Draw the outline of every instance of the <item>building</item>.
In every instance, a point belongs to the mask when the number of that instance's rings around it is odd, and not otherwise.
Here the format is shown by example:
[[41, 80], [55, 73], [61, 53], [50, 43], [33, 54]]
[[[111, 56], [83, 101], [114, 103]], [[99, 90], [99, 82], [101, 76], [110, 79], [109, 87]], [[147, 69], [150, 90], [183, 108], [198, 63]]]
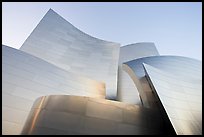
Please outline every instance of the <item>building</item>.
[[120, 47], [120, 43], [111, 42], [98, 39], [88, 35], [79, 30], [56, 13], [50, 9], [30, 35], [19, 50], [3, 45], [2, 46], [2, 77], [2, 134], [108, 134], [142, 134], [170, 135], [175, 134], [179, 135], [186, 134], [198, 135], [202, 134], [202, 65], [201, 61], [185, 57], [160, 55], [153, 43], [137, 43]]

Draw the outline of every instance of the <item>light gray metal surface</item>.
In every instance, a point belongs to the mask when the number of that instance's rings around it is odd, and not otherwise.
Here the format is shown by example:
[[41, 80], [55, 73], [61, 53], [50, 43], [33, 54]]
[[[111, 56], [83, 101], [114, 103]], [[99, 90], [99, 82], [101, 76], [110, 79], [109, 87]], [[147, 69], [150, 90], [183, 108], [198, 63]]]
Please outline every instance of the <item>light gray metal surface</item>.
[[[188, 58], [176, 56], [160, 56], [154, 44], [155, 43], [138, 43], [120, 47], [119, 43], [110, 42], [98, 39], [90, 36], [80, 31], [52, 10], [50, 9], [30, 35], [19, 50], [11, 48], [6, 46], [2, 46], [3, 51], [2, 92], [2, 134], [20, 134], [29, 112], [30, 113], [22, 134], [168, 134], [166, 135], [174, 134], [174, 128], [177, 134], [202, 134], [202, 75], [202, 62]], [[34, 100], [38, 97], [46, 95], [53, 95], [40, 98], [35, 102], [33, 108], [31, 109]], [[132, 104], [128, 104], [115, 101], [105, 100], [105, 98], [131, 103]], [[65, 96], [67, 95], [77, 95], [75, 96]]]
[[141, 43], [136, 43], [127, 45], [120, 47], [119, 64], [140, 58], [144, 57], [153, 56], [158, 56], [159, 54], [158, 50], [156, 48], [154, 43], [150, 42], [139, 42]]
[[[149, 75], [150, 79], [150, 85], [155, 88], [155, 92], [156, 93], [152, 94], [152, 88], [150, 93], [154, 96], [154, 94], [158, 96], [177, 134], [202, 134], [202, 96], [201, 98], [202, 92], [202, 67], [201, 62], [197, 60], [184, 57], [176, 56], [155, 56], [151, 57], [146, 57], [127, 62], [123, 65], [128, 69], [130, 74], [133, 78], [136, 77], [140, 79], [139, 81], [133, 81], [136, 83], [140, 93], [143, 93], [142, 100], [144, 104], [146, 101], [150, 108], [154, 107], [149, 104], [157, 102], [153, 96], [149, 97], [141, 81], [144, 77], [146, 82]], [[145, 77], [144, 63], [147, 72]], [[149, 103], [151, 99], [153, 102]]]
[[136, 72], [135, 74], [139, 77], [141, 77], [145, 75], [142, 63], [144, 63], [152, 66], [156, 68], [170, 72], [173, 74], [187, 78], [187, 79], [194, 78], [202, 80], [202, 62], [198, 60], [186, 57], [179, 56], [175, 56], [163, 55], [162, 56], [158, 56], [146, 57], [134, 60], [125, 63], [123, 64], [127, 64], [130, 67]]
[[74, 26], [52, 10], [50, 9], [37, 26], [26, 40], [20, 49], [21, 50], [43, 59], [53, 64], [70, 72], [74, 73], [100, 81], [106, 83], [106, 97], [109, 99], [115, 99], [117, 92], [117, 74], [118, 66], [119, 50], [120, 46], [118, 43], [110, 42], [98, 39], [88, 35], [74, 27]]
[[[184, 77], [178, 75], [174, 75], [170, 72], [163, 71], [146, 64], [144, 64], [144, 67], [151, 82], [161, 102], [164, 107], [169, 118], [175, 130], [178, 135], [202, 135], [202, 80], [198, 79], [188, 78], [189, 79], [183, 78]], [[192, 70], [191, 74], [194, 74]]]
[[147, 42], [143, 42], [141, 43], [137, 43], [124, 46], [120, 48], [119, 62], [118, 71], [118, 85], [117, 96], [117, 100], [123, 102], [140, 105], [142, 105], [141, 103], [139, 92], [138, 93], [138, 88], [133, 81], [133, 80], [130, 76], [126, 71], [126, 69], [121, 65], [125, 62], [140, 58], [150, 56], [155, 56], [159, 55], [159, 54], [154, 44], [155, 43]]
[[45, 95], [58, 94], [69, 95], [73, 95], [88, 96], [98, 98], [105, 98], [105, 84], [68, 72], [62, 69], [47, 62], [22, 51], [6, 46], [2, 46], [2, 82], [2, 134], [20, 134], [21, 131], [27, 116], [30, 110], [34, 100], [38, 97]]
[[160, 112], [156, 111], [153, 109], [148, 109], [140, 106], [113, 101], [102, 99], [98, 99], [86, 97], [62, 95], [56, 96], [52, 95], [50, 96], [45, 96], [37, 99], [34, 104], [28, 118], [23, 130], [22, 134], [25, 135], [29, 134], [34, 135], [54, 135], [58, 134], [63, 135], [69, 134], [68, 135], [74, 134], [75, 135], [121, 135], [119, 134], [128, 135], [164, 135], [168, 133], [169, 135], [174, 134], [168, 126], [168, 130], [166, 125], [164, 125], [163, 117], [162, 117]]

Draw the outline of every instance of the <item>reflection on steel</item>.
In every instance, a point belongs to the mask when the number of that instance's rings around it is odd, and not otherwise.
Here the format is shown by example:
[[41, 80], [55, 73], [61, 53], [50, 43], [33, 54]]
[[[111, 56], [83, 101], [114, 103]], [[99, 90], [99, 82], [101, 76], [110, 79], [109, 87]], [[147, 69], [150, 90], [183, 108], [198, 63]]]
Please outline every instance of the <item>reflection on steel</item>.
[[39, 97], [45, 95], [58, 94], [69, 95], [73, 95], [88, 96], [96, 98], [105, 98], [105, 87], [104, 83], [101, 83], [66, 71], [58, 67], [47, 62], [22, 51], [11, 48], [6, 46], [2, 46], [3, 52], [2, 50], [3, 55], [2, 70], [2, 109], [3, 113], [2, 120], [2, 124], [3, 134], [18, 134], [20, 133], [25, 122], [27, 116], [32, 106], [34, 100]]
[[2, 134], [104, 134], [160, 134], [164, 135], [181, 134], [191, 134], [193, 135], [202, 134], [202, 65], [201, 61], [184, 57], [174, 56], [160, 56], [154, 44], [145, 42], [128, 45], [120, 48], [119, 44], [98, 39], [90, 36], [80, 31], [52, 10], [50, 9], [27, 39], [19, 50], [2, 45], [3, 52], [2, 75]]
[[[148, 92], [144, 88], [142, 81], [142, 78], [147, 77], [146, 81], [151, 85], [154, 92], [158, 97], [168, 116], [177, 134], [181, 135], [182, 134], [202, 134], [202, 83], [202, 71], [201, 66], [202, 68], [201, 62], [197, 60], [184, 57], [176, 56], [156, 56], [152, 57], [146, 57], [127, 62], [123, 65], [130, 69], [129, 74], [141, 80], [139, 81], [132, 80], [136, 83], [137, 87], [141, 87], [139, 93], [143, 93], [142, 99], [143, 103], [147, 103], [150, 104], [153, 99], [155, 103], [157, 99], [153, 96], [149, 97]], [[148, 106], [154, 109], [154, 106], [150, 105]]]
[[[150, 66], [151, 65], [144, 64], [145, 69], [147, 74], [151, 81], [158, 96], [162, 103], [173, 126], [177, 134], [181, 135], [182, 134], [187, 134], [191, 135], [198, 134], [202, 134], [202, 83], [201, 79], [185, 78], [181, 76], [177, 75], [173, 75], [171, 72], [167, 72]], [[194, 74], [193, 70], [190, 74]], [[194, 65], [196, 64], [195, 62]]]
[[125, 68], [123, 67], [122, 66], [123, 63], [129, 61], [139, 58], [150, 56], [154, 56], [159, 55], [159, 54], [154, 44], [155, 43], [151, 43], [144, 42], [140, 43], [137, 43], [124, 46], [120, 48], [119, 62], [118, 71], [118, 83], [117, 100], [119, 101], [134, 104], [141, 105], [141, 99], [140, 101], [141, 92], [139, 96], [138, 88], [134, 83], [129, 74], [130, 73], [127, 73]]
[[[31, 134], [33, 131], [34, 127], [36, 124], [37, 119], [40, 112], [40, 109], [37, 109], [34, 114], [34, 119], [33, 117], [31, 127], [28, 133], [29, 134]], [[45, 98], [45, 97], [44, 95], [41, 99], [39, 104], [39, 108], [41, 108], [44, 102]]]
[[111, 99], [115, 99], [117, 92], [117, 73], [118, 65], [119, 51], [120, 45], [117, 43], [110, 42], [98, 39], [90, 36], [79, 30], [52, 10], [50, 9], [37, 26], [34, 30], [26, 40], [20, 49], [21, 50], [31, 54], [70, 72], [78, 74], [82, 76], [88, 77], [95, 80], [104, 82], [106, 85], [106, 98]]
[[[166, 134], [166, 130], [171, 130], [164, 125], [164, 121], [161, 116], [161, 113], [152, 109], [148, 109], [140, 106], [123, 103], [102, 99], [97, 99], [93, 98], [76, 96], [60, 95], [52, 95], [50, 96], [42, 97], [37, 99], [34, 104], [32, 108], [23, 130], [22, 134], [40, 135], [61, 134], [61, 135], [68, 134], [80, 135], [81, 134], [89, 135], [108, 134], [117, 135], [119, 134], [132, 135], [136, 134], [141, 135], [151, 135]], [[33, 127], [31, 125], [32, 121], [37, 121]], [[37, 116], [36, 116], [36, 111], [40, 111]], [[174, 134], [173, 130], [168, 134]], [[39, 105], [42, 101], [43, 105]]]
[[120, 64], [136, 59], [144, 57], [153, 56], [158, 56], [159, 54], [156, 48], [154, 43], [148, 42], [142, 42], [140, 43], [136, 43], [124, 46], [123, 46], [120, 48], [119, 63]]

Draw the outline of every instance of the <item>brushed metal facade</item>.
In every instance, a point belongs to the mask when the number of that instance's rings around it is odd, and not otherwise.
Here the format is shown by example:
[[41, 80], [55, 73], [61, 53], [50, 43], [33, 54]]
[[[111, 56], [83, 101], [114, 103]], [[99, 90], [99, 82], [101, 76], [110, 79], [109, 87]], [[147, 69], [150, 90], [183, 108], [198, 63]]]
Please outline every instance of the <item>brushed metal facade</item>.
[[115, 99], [117, 92], [117, 74], [118, 66], [119, 50], [120, 46], [118, 43], [110, 42], [98, 39], [88, 35], [83, 32], [79, 30], [59, 15], [50, 9], [37, 26], [26, 40], [20, 49], [35, 56], [45, 60], [53, 64], [70, 72], [74, 73], [100, 81], [106, 83], [106, 98], [111, 99]]
[[120, 49], [119, 59], [118, 74], [118, 83], [117, 96], [117, 100], [123, 102], [140, 105], [142, 105], [142, 104], [138, 90], [138, 89], [134, 82], [130, 76], [122, 66], [123, 63], [136, 59], [149, 56], [155, 56], [159, 55], [159, 54], [154, 44], [155, 43], [147, 42], [144, 42], [140, 43], [136, 43], [124, 46], [123, 45]]
[[130, 45], [123, 46], [120, 48], [119, 63], [120, 64], [136, 59], [144, 57], [154, 56], [158, 56], [159, 54], [158, 50], [156, 48], [155, 44], [151, 42], [139, 42], [141, 43], [128, 44]]
[[145, 69], [150, 80], [165, 109], [168, 116], [175, 130], [178, 135], [202, 135], [202, 80], [200, 79], [184, 78], [177, 75], [173, 75], [171, 74], [173, 73], [160, 70], [148, 65], [145, 65]]
[[117, 43], [101, 40], [90, 36], [80, 31], [52, 10], [50, 9], [30, 35], [19, 50], [2, 45], [3, 52], [2, 75], [2, 134], [104, 134], [160, 134], [164, 135], [179, 134], [190, 134], [194, 135], [202, 133], [202, 62], [197, 60], [178, 56], [160, 56], [154, 44], [145, 42], [132, 44], [122, 47]]
[[[53, 95], [49, 96], [44, 96], [36, 100], [32, 108], [26, 123], [22, 132], [23, 136], [28, 134], [33, 135], [58, 135], [56, 134], [65, 135], [123, 135], [165, 135], [167, 128], [163, 119], [160, 112], [156, 111], [153, 109], [149, 109], [136, 105], [129, 104], [103, 99], [99, 99], [87, 97], [59, 95]], [[168, 134], [175, 134], [172, 132]]]
[[6, 46], [2, 46], [2, 80], [2, 134], [20, 134], [21, 131], [26, 119], [35, 99], [41, 96], [48, 95], [73, 95], [88, 96], [96, 98], [105, 98], [105, 84], [68, 72], [45, 61], [31, 55], [22, 51]]
[[[134, 60], [126, 63], [131, 69], [135, 75], [133, 76], [142, 78], [145, 77], [149, 79], [149, 84], [154, 88], [151, 88], [156, 96], [158, 97], [168, 116], [175, 130], [178, 135], [198, 135], [202, 134], [202, 68], [202, 63], [197, 60], [189, 58], [177, 56], [155, 56], [153, 57], [146, 57]], [[149, 103], [150, 98], [146, 95], [148, 103]], [[147, 93], [144, 90], [139, 92]], [[155, 97], [152, 101], [156, 102]], [[140, 90], [144, 89], [142, 85]], [[145, 99], [142, 101], [146, 101]]]

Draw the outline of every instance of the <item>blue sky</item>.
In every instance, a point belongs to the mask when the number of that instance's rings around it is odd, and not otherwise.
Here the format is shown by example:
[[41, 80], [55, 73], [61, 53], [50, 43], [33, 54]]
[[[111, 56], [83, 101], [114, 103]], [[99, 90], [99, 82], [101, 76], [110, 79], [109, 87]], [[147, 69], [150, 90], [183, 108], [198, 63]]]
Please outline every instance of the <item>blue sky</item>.
[[53, 2], [49, 3], [45, 2], [26, 3], [22, 2], [15, 3], [7, 2], [2, 2], [2, 44], [4, 44], [18, 49], [50, 8], [51, 8], [64, 18], [82, 31], [92, 36], [102, 39], [119, 43], [123, 46], [128, 44], [140, 42], [154, 42], [158, 50], [161, 55], [173, 55], [184, 56], [197, 59], [202, 60], [202, 2], [188, 2], [183, 3], [179, 2], [173, 3], [160, 3], [156, 2], [152, 3], [131, 2], [125, 3], [112, 3], [98, 2], [93, 3], [87, 2], [83, 3], [79, 2], [74, 3], [68, 2]]

